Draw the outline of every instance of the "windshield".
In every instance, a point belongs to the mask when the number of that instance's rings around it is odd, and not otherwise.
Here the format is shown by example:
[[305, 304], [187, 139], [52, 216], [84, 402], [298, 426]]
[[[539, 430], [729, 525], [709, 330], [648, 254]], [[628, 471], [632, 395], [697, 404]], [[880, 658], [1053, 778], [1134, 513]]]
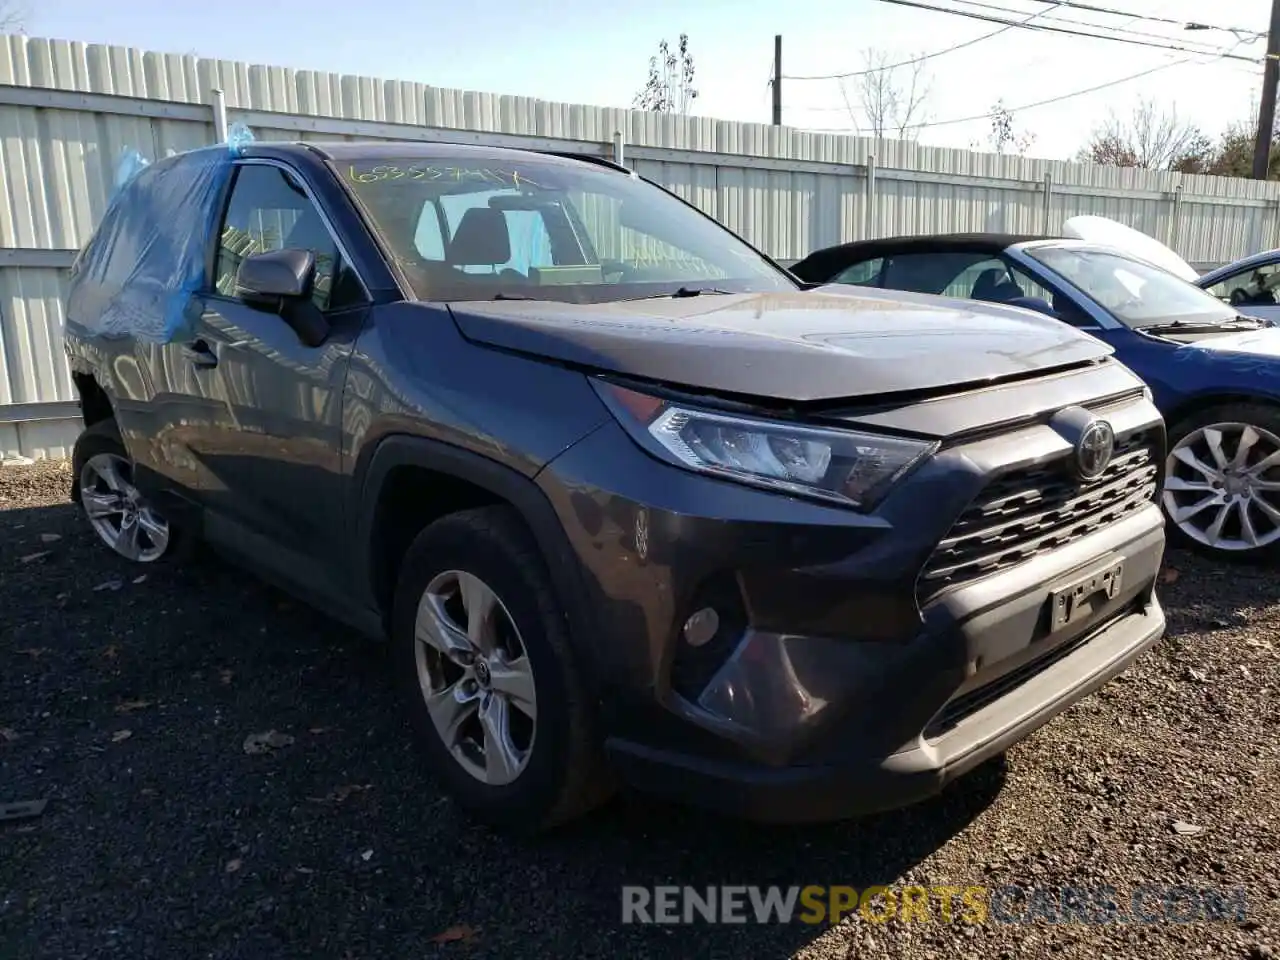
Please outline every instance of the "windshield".
[[397, 261], [419, 299], [462, 300], [520, 298], [599, 302], [700, 292], [771, 292], [797, 289], [796, 283], [723, 227], [653, 185], [614, 170], [552, 159], [472, 154], [460, 156], [336, 163], [337, 174], [353, 189], [367, 217]]
[[1236, 312], [1199, 288], [1162, 269], [1111, 251], [1061, 246], [1029, 247], [1027, 253], [1074, 284], [1126, 325], [1136, 327], [1179, 321], [1188, 322], [1216, 322], [1236, 318]]

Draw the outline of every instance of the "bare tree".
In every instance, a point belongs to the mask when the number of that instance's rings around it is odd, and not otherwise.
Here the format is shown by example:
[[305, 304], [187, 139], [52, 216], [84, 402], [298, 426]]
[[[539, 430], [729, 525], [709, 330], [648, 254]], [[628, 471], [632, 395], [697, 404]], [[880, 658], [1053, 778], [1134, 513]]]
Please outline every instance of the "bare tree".
[[18, 0], [0, 0], [0, 33], [7, 33], [20, 32], [26, 23], [28, 12], [25, 5]]
[[[1035, 141], [1037, 135], [1025, 129], [1018, 131], [1012, 111], [1000, 99], [992, 108], [987, 144], [995, 153], [1021, 155], [1025, 153]], [[975, 142], [974, 149], [980, 149], [983, 144]]]
[[877, 139], [914, 140], [918, 138], [920, 126], [927, 121], [927, 103], [931, 90], [931, 81], [925, 70], [924, 62], [905, 63], [883, 51], [868, 49], [863, 52], [864, 72], [856, 78], [855, 93], [861, 115], [854, 111], [844, 88], [844, 79], [839, 82], [855, 128], [867, 131]]
[[672, 53], [665, 39], [660, 42], [658, 55], [649, 59], [649, 74], [645, 87], [634, 97], [634, 107], [648, 111], [687, 114], [698, 93], [693, 84], [695, 70], [693, 59], [689, 51], [688, 36], [682, 33], [679, 37], [677, 51]]
[[1139, 101], [1128, 118], [1122, 118], [1112, 112], [1109, 119], [1094, 129], [1090, 141], [1079, 151], [1078, 160], [1100, 164], [1158, 170], [1182, 169], [1195, 165], [1195, 157], [1205, 155], [1211, 148], [1211, 142], [1196, 125], [1179, 120], [1175, 106], [1167, 111], [1161, 110], [1153, 100], [1144, 99]]

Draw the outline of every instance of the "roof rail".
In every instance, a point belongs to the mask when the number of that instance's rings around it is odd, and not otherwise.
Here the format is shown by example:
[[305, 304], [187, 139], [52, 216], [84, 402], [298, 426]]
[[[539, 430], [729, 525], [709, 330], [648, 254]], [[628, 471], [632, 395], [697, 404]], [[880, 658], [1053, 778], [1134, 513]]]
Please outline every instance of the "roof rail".
[[587, 162], [606, 167], [629, 175], [635, 172], [631, 169], [610, 159], [600, 156], [563, 151], [537, 151], [548, 155]]

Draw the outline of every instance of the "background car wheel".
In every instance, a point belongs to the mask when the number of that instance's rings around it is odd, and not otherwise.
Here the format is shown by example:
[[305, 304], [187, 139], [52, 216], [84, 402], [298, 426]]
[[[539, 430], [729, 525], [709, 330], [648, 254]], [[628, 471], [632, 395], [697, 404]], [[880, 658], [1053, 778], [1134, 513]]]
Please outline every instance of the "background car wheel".
[[1202, 412], [1171, 426], [1162, 501], [1169, 523], [1172, 541], [1222, 559], [1249, 561], [1280, 557], [1280, 409], [1260, 404], [1232, 404]]
[[423, 530], [411, 544], [400, 571], [392, 618], [393, 660], [416, 734], [435, 772], [455, 799], [478, 819], [516, 832], [536, 832], [580, 815], [604, 799], [609, 791], [590, 702], [575, 665], [563, 615], [539, 552], [517, 514], [508, 507], [469, 510], [440, 519]]
[[182, 535], [133, 483], [133, 467], [114, 421], [105, 419], [82, 432], [75, 445], [72, 461], [73, 477], [73, 495], [99, 539], [120, 556], [137, 563], [152, 563], [176, 556]]

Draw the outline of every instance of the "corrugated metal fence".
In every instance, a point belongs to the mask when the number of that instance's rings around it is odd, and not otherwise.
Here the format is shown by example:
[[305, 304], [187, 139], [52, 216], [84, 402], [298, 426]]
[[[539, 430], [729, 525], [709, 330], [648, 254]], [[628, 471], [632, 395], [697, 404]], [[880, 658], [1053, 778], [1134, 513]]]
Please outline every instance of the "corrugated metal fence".
[[63, 356], [61, 339], [66, 268], [104, 210], [120, 153], [129, 146], [152, 158], [220, 140], [228, 120], [246, 122], [259, 140], [401, 139], [462, 141], [610, 155], [621, 146], [626, 163], [697, 205], [775, 257], [793, 260], [822, 245], [870, 236], [964, 230], [1056, 232], [1069, 215], [1094, 214], [1112, 217], [1169, 243], [1194, 264], [1217, 264], [1280, 243], [1280, 184], [1116, 169], [812, 133], [787, 128], [574, 105], [357, 77], [61, 41], [0, 36], [0, 456], [64, 456], [75, 433], [74, 394]]

